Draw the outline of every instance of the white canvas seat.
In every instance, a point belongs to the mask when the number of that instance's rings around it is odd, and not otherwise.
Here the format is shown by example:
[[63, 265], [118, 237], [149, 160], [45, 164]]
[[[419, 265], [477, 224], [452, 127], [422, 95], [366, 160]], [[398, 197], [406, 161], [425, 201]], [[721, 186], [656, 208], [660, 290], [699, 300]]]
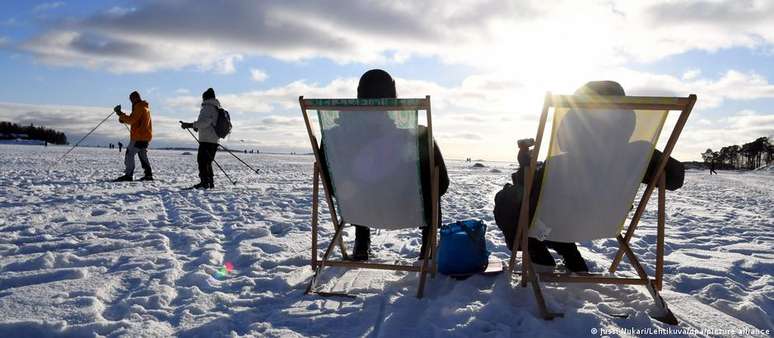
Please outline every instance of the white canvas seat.
[[417, 115], [417, 111], [340, 111], [322, 110], [318, 112], [322, 135], [322, 147], [340, 217], [345, 223], [367, 225], [374, 228], [389, 229], [399, 229], [426, 225], [421, 190]]
[[[427, 259], [420, 266], [347, 261], [346, 249], [341, 239], [344, 224], [353, 224], [388, 230], [405, 229], [432, 226], [427, 255], [435, 257], [438, 215], [438, 169], [430, 155], [427, 171], [431, 176], [431, 204], [434, 210], [425, 210], [422, 192], [418, 110], [426, 111], [428, 140], [432, 140], [432, 123], [429, 96], [423, 99], [309, 99], [299, 98], [302, 111], [315, 158], [313, 179], [312, 232], [312, 255], [311, 264], [316, 272], [306, 292], [320, 293], [315, 290], [317, 278], [325, 266], [338, 266], [350, 268], [369, 268], [420, 272], [417, 296], [422, 297], [427, 272], [435, 273], [435, 262]], [[321, 260], [318, 260], [317, 243], [319, 199], [319, 183], [321, 179], [325, 188], [325, 194], [331, 213], [335, 234]], [[308, 112], [316, 111], [321, 135], [321, 143], [317, 139]], [[338, 244], [343, 260], [330, 260], [331, 252]], [[434, 154], [434, 142], [428, 142], [428, 154]]]
[[540, 199], [531, 228], [534, 237], [564, 242], [577, 242], [602, 238], [613, 238], [620, 233], [646, 170], [668, 112], [664, 110], [623, 110], [567, 108], [557, 108], [554, 113], [552, 134]]

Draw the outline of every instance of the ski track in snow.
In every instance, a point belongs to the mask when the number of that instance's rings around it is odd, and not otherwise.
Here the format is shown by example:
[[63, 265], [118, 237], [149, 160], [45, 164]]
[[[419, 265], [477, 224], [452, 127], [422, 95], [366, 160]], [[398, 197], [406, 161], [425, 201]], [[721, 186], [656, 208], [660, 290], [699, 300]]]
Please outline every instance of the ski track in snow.
[[[652, 301], [643, 288], [633, 286], [548, 284], [543, 288], [550, 308], [566, 315], [552, 322], [540, 319], [531, 289], [516, 287], [517, 278], [474, 276], [461, 282], [441, 275], [428, 281], [425, 299], [416, 299], [417, 273], [329, 269], [320, 277], [320, 289], [358, 295], [353, 299], [338, 297], [324, 298], [303, 294], [312, 274], [309, 266], [312, 156], [238, 154], [262, 172], [256, 176], [225, 152], [216, 158], [239, 183], [232, 187], [219, 171], [216, 175], [217, 188], [210, 191], [180, 190], [197, 182], [195, 156], [181, 155], [181, 151], [149, 151], [157, 182], [105, 183], [121, 174], [123, 154], [108, 149], [78, 148], [52, 170], [48, 167], [68, 148], [0, 145], [0, 337], [165, 336], [196, 337], [241, 336], [276, 336], [385, 337], [406, 336], [505, 337], [540, 332], [541, 336], [591, 336], [590, 328], [669, 328], [647, 316]], [[749, 327], [774, 330], [774, 233], [774, 177], [770, 174], [723, 172], [716, 176], [689, 170], [683, 190], [668, 192], [664, 289], [685, 297]], [[492, 214], [494, 194], [509, 180], [514, 165], [502, 162], [484, 162], [485, 168], [472, 168], [471, 163], [448, 161], [452, 185], [442, 200], [444, 222], [478, 217], [489, 225], [488, 246], [493, 255], [507, 261], [508, 253]], [[420, 246], [419, 229], [400, 231], [373, 231], [372, 248], [376, 260], [415, 262]], [[652, 278], [655, 269], [656, 199], [655, 193], [631, 245]], [[593, 271], [606, 270], [618, 246], [614, 239], [582, 243], [582, 251]], [[332, 234], [327, 206], [321, 203], [321, 247], [325, 247]], [[235, 269], [223, 277], [217, 274], [225, 262], [231, 262]], [[683, 322], [680, 327], [697, 329], [695, 318]], [[349, 227], [345, 238], [350, 247], [354, 232]], [[634, 274], [629, 264], [622, 264], [623, 273]], [[626, 320], [606, 315], [628, 313]]]

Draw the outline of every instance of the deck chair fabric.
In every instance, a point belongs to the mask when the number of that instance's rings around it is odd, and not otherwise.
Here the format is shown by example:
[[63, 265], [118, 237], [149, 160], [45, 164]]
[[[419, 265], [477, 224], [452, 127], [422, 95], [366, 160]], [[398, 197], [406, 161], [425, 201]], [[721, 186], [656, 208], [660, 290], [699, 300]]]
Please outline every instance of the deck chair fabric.
[[[438, 224], [440, 220], [439, 185], [440, 167], [430, 155], [427, 161], [421, 161], [421, 153], [435, 154], [434, 142], [420, 142], [421, 135], [426, 135], [427, 140], [432, 140], [432, 122], [429, 96], [423, 99], [305, 99], [300, 96], [299, 101], [315, 159], [312, 189], [312, 246], [311, 265], [315, 271], [306, 292], [329, 296], [334, 293], [315, 290], [318, 278], [324, 267], [330, 266], [419, 272], [420, 276], [417, 297], [422, 298], [427, 274], [434, 276], [437, 270]], [[360, 224], [388, 230], [423, 227], [430, 227], [426, 258], [418, 265], [347, 261], [346, 249], [342, 239], [344, 224]], [[317, 247], [320, 180], [328, 203], [335, 234], [319, 261]], [[320, 145], [313, 129], [308, 110], [316, 111], [321, 133]], [[427, 118], [427, 128], [419, 128], [418, 119], [419, 110], [424, 110]], [[423, 189], [422, 172], [430, 175], [429, 189]], [[341, 252], [342, 260], [330, 259], [336, 245]], [[423, 191], [430, 193], [423, 200]]]
[[348, 224], [363, 224], [373, 228], [390, 229], [400, 229], [409, 227], [426, 226], [420, 177], [420, 169], [417, 115], [417, 110], [389, 111], [350, 111], [318, 110], [318, 119], [322, 133], [322, 145], [336, 203], [342, 219]]
[[536, 213], [530, 228], [531, 237], [563, 242], [577, 242], [602, 238], [613, 238], [619, 234], [630, 211], [637, 191], [645, 173], [668, 112], [664, 110], [624, 110], [569, 108], [560, 108], [555, 110], [549, 149]]
[[[645, 285], [660, 312], [653, 318], [671, 324], [677, 324], [677, 320], [658, 293], [662, 286], [665, 227], [665, 167], [696, 101], [696, 96], [680, 97], [654, 97], [575, 95], [553, 95], [547, 93], [539, 122], [535, 145], [525, 177], [525, 184], [519, 216], [518, 233], [513, 243], [514, 247], [520, 243], [523, 252], [529, 252], [528, 236], [564, 242], [584, 241], [599, 238], [616, 238], [619, 247], [607, 274], [592, 273], [582, 274], [547, 272], [536, 272], [528, 255], [522, 255], [521, 286], [532, 285], [542, 317], [549, 320], [562, 315], [548, 310], [540, 286], [543, 282]], [[628, 243], [632, 238], [652, 194], [658, 186], [658, 193], [655, 279], [650, 278]], [[529, 221], [532, 187], [535, 177], [537, 163], [550, 108], [555, 111], [541, 189], [533, 221]], [[667, 115], [671, 111], [681, 111], [656, 167], [649, 172], [648, 168], [650, 159]], [[637, 276], [614, 276], [624, 254]], [[632, 203], [645, 173], [653, 176], [646, 178], [647, 185], [635, 207]], [[621, 227], [632, 209], [635, 209], [624, 235]], [[509, 262], [509, 271], [514, 272], [516, 253], [514, 249]]]

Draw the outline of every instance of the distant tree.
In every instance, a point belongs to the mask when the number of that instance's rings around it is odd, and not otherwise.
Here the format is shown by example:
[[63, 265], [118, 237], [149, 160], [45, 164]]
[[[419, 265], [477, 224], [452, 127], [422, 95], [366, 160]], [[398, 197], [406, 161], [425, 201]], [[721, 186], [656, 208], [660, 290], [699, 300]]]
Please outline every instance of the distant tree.
[[703, 160], [705, 164], [709, 166], [712, 161], [714, 161], [714, 152], [711, 150], [713, 149], [708, 148], [705, 152], [701, 154]]
[[767, 156], [767, 164], [772, 164], [770, 163], [774, 162], [774, 142], [772, 142], [773, 138], [771, 137], [768, 138]]
[[729, 147], [727, 152], [730, 157], [730, 164], [733, 170], [734, 169], [739, 169], [739, 155], [741, 147], [738, 145], [729, 146]]
[[14, 123], [4, 121], [0, 121], [0, 134], [25, 134], [28, 139], [44, 141], [49, 143], [58, 144], [67, 144], [67, 138], [65, 134], [55, 130], [42, 127], [35, 127], [33, 123], [26, 127], [20, 126]]
[[726, 147], [722, 147], [718, 153], [717, 162], [718, 160], [719, 165], [719, 169], [728, 169], [727, 162], [730, 161], [729, 147], [727, 145]]

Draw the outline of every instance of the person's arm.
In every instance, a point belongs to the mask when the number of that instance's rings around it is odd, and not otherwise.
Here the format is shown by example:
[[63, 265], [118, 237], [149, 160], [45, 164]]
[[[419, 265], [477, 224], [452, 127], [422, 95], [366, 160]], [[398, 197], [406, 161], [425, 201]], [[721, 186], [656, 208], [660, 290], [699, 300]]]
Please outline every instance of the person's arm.
[[131, 114], [127, 116], [126, 114], [122, 113], [119, 114], [119, 120], [121, 123], [125, 123], [131, 125], [135, 124], [139, 120], [140, 116], [142, 113], [143, 107], [139, 104], [134, 104], [132, 108], [132, 112]]
[[436, 142], [434, 149], [434, 161], [435, 165], [439, 167], [439, 194], [441, 195], [445, 194], [448, 189], [450, 182], [446, 166], [440, 148]]

